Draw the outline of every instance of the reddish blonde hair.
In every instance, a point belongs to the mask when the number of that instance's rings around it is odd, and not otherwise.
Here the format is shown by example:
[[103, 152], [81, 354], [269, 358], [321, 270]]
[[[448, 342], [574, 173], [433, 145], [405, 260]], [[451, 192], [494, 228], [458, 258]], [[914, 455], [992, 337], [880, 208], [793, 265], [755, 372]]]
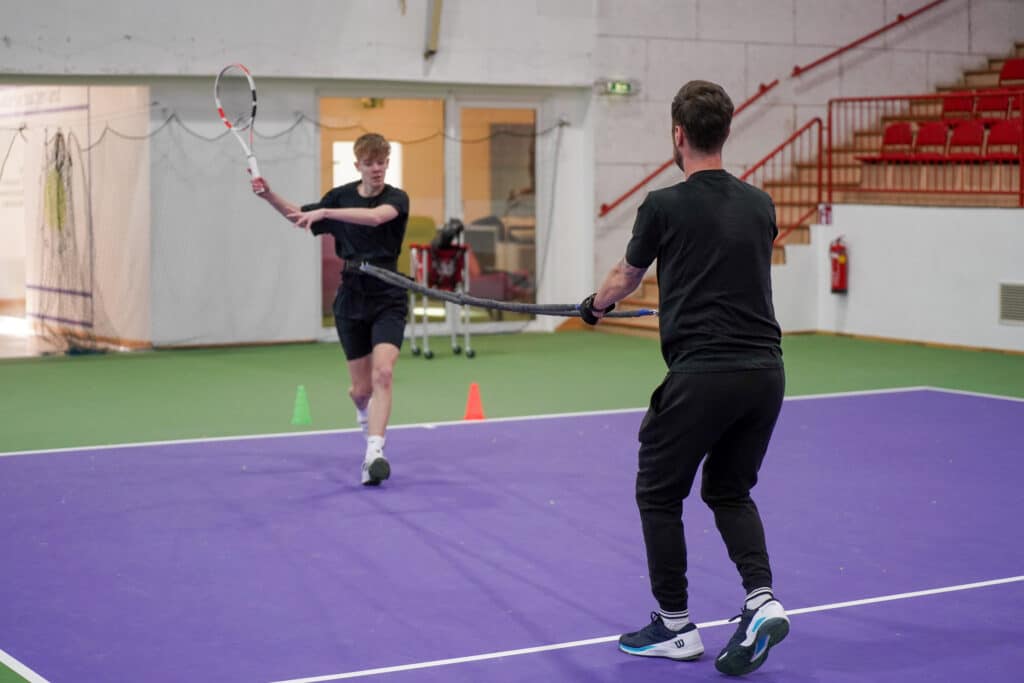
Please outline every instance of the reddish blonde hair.
[[388, 158], [390, 153], [390, 144], [382, 135], [375, 133], [368, 133], [359, 137], [354, 144], [354, 154], [357, 160], [361, 161], [365, 159], [375, 160]]

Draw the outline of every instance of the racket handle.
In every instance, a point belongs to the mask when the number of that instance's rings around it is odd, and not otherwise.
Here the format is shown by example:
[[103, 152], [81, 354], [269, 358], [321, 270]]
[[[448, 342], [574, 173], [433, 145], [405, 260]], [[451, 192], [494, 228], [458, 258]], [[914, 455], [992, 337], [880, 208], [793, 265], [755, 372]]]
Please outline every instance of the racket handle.
[[248, 163], [248, 168], [252, 178], [252, 180], [256, 180], [262, 177], [260, 173], [256, 159], [253, 155], [249, 155], [247, 159]]

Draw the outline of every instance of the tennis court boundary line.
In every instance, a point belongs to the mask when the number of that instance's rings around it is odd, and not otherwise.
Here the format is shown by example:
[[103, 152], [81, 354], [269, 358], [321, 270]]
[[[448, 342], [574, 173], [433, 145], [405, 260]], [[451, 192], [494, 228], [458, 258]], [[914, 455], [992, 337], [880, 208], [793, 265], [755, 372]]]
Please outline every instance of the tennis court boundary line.
[[[0, 452], [0, 458], [6, 457], [139, 448], [260, 439], [272, 439], [341, 434], [361, 432], [359, 427], [349, 428], [208, 437], [204, 437], [125, 443]], [[388, 431], [455, 426], [468, 426], [508, 422], [621, 414], [644, 411], [648, 408], [644, 407], [627, 408], [488, 418], [484, 420], [456, 420], [388, 425]], [[923, 385], [917, 386], [811, 394], [785, 397], [784, 402], [892, 394], [920, 391], [931, 391], [1024, 402], [1021, 398], [948, 389]]]
[[8, 653], [0, 648], [0, 663], [27, 681], [27, 683], [49, 683], [47, 680], [35, 672]]
[[[378, 675], [469, 663], [501, 658], [567, 649], [617, 641], [620, 635], [616, 635], [496, 652], [415, 663], [294, 679], [280, 680], [272, 683], [318, 683], [368, 677]], [[860, 599], [787, 610], [787, 615], [791, 616], [928, 596], [1015, 583], [1024, 581], [1024, 575], [943, 587]], [[697, 624], [698, 628], [709, 628], [730, 624], [731, 619], [721, 619]]]
[[928, 389], [936, 392], [957, 395], [969, 396], [974, 397], [1003, 400], [1013, 402], [1024, 402], [1024, 398], [964, 390], [953, 389], [937, 387], [928, 387]]

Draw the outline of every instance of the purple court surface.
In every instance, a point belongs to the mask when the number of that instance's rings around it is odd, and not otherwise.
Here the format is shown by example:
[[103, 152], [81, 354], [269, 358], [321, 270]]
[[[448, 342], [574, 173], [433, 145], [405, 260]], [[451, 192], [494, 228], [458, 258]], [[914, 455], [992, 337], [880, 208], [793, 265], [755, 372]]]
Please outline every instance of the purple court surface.
[[[16, 454], [0, 457], [0, 660], [26, 667], [30, 680], [54, 683], [256, 683], [345, 680], [384, 682], [721, 681], [712, 661], [734, 629], [723, 621], [738, 613], [743, 591], [708, 512], [695, 491], [684, 506], [690, 557], [691, 615], [701, 626], [707, 654], [691, 663], [633, 657], [617, 652], [614, 635], [644, 625], [652, 608], [633, 486], [640, 410], [392, 429], [387, 448], [394, 477], [376, 490], [358, 485], [363, 437], [355, 431]], [[778, 596], [791, 612], [792, 632], [748, 680], [790, 683], [1008, 681], [1024, 677], [1024, 635], [1018, 618], [1024, 607], [1024, 545], [1020, 529], [1024, 401], [921, 389], [787, 400], [754, 495], [765, 519]]]

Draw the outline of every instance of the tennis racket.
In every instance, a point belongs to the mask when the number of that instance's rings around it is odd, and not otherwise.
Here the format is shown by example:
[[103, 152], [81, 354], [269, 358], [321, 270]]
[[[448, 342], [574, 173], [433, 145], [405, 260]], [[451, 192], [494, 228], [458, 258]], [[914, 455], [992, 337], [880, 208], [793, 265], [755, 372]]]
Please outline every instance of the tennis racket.
[[[229, 130], [234, 134], [245, 153], [249, 171], [254, 181], [261, 178], [257, 162], [252, 150], [254, 137], [253, 127], [257, 106], [257, 97], [254, 81], [249, 70], [242, 64], [234, 63], [223, 68], [216, 78], [214, 92], [218, 114]], [[243, 134], [248, 130], [248, 142]]]

